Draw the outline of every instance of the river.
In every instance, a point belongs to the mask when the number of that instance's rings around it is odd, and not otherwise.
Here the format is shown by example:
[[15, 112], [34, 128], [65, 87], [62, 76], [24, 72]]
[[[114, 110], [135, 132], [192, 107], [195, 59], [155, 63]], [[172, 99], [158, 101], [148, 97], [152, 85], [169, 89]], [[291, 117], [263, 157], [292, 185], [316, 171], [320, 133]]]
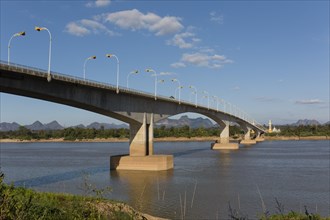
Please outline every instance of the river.
[[330, 152], [329, 140], [323, 141], [266, 141], [250, 146], [240, 146], [240, 150], [228, 151], [218, 151], [210, 149], [210, 142], [155, 142], [155, 154], [174, 154], [174, 170], [158, 172], [116, 171], [109, 171], [109, 156], [128, 153], [128, 143], [1, 143], [1, 163], [2, 169], [5, 174], [5, 182], [36, 189], [42, 191], [62, 192], [80, 194], [86, 193], [85, 181], [100, 189], [110, 186], [112, 190], [110, 194], [105, 194], [108, 198], [123, 201], [140, 211], [153, 215], [173, 219], [228, 219], [229, 205], [243, 216], [255, 218], [266, 210], [273, 214], [277, 211], [275, 198], [283, 205], [285, 212], [292, 210], [303, 213], [305, 205], [309, 212], [318, 213], [324, 216], [330, 216], [330, 184], [329, 180]]

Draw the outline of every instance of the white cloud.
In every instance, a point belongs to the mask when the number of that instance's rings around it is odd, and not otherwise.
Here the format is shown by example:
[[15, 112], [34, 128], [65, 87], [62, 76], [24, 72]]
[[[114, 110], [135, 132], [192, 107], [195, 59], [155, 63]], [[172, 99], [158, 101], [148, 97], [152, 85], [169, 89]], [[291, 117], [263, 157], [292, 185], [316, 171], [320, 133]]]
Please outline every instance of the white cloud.
[[171, 72], [160, 72], [160, 75], [164, 76], [177, 75], [175, 73]]
[[71, 22], [66, 25], [65, 31], [71, 34], [77, 36], [81, 36], [79, 37], [87, 35], [91, 32], [88, 29], [74, 22]]
[[99, 22], [87, 19], [82, 19], [82, 20], [74, 22], [71, 22], [66, 25], [65, 31], [73, 35], [78, 36], [84, 36], [89, 34], [92, 32], [95, 34], [104, 33], [110, 36], [118, 35], [116, 33], [108, 29], [107, 27], [100, 23]]
[[124, 29], [129, 29], [133, 31], [138, 30], [144, 29], [154, 33], [157, 36], [175, 33], [179, 31], [184, 27], [181, 23], [181, 19], [177, 17], [169, 16], [161, 17], [158, 15], [149, 12], [145, 14], [141, 13], [138, 9], [131, 9], [133, 10], [128, 10], [110, 13], [104, 15], [106, 21], [114, 24]]
[[229, 63], [233, 63], [233, 61], [228, 59], [223, 55], [213, 54], [215, 55], [209, 55], [205, 53], [195, 52], [197, 53], [184, 53], [181, 58], [181, 62], [185, 63], [186, 64], [190, 64], [202, 67], [215, 68], [220, 68], [224, 66], [222, 65]]
[[308, 100], [301, 100], [294, 102], [297, 104], [308, 104], [306, 105], [311, 104], [320, 104], [324, 103], [324, 102], [318, 99], [310, 99]]
[[110, 5], [111, 1], [112, 0], [97, 0], [94, 2], [91, 1], [89, 2], [84, 6], [89, 7], [105, 7], [109, 5]]
[[209, 15], [210, 15], [210, 20], [219, 24], [223, 24], [224, 20], [224, 16], [222, 15], [218, 15], [215, 11], [211, 11]]
[[171, 63], [171, 67], [176, 68], [180, 68], [185, 67], [187, 66], [183, 63], [181, 62], [177, 62], [172, 64]]
[[[194, 38], [195, 34], [190, 32], [183, 32], [185, 33], [175, 34], [171, 40], [167, 41], [168, 46], [169, 45], [176, 46], [182, 49], [194, 48], [195, 43], [202, 41], [198, 38]], [[191, 38], [190, 41], [192, 42], [187, 42], [187, 38], [188, 39]]]

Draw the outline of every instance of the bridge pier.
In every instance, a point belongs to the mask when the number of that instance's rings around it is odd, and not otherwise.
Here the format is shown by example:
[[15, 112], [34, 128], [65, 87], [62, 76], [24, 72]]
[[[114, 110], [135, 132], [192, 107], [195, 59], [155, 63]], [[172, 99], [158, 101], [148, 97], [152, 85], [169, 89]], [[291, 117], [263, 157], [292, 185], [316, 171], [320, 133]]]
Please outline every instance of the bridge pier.
[[219, 121], [218, 122], [221, 131], [219, 139], [214, 143], [211, 144], [211, 149], [216, 150], [223, 150], [234, 149], [238, 149], [239, 147], [240, 146], [236, 143], [230, 143], [229, 134], [229, 122], [227, 121], [221, 121], [223, 120]]
[[[153, 171], [168, 170], [173, 168], [173, 155], [154, 155], [153, 142], [153, 124], [154, 126], [153, 118], [153, 114], [147, 115], [145, 112], [143, 118], [143, 123], [130, 123], [130, 144], [129, 155], [124, 155], [112, 156], [110, 159], [110, 169], [115, 170], [146, 170]], [[147, 116], [150, 116], [148, 124]]]
[[262, 137], [260, 132], [258, 131], [256, 131], [257, 134], [255, 140], [257, 142], [263, 142], [264, 140], [264, 138]]
[[244, 136], [242, 142], [241, 140], [240, 144], [249, 145], [256, 144], [256, 140], [252, 140], [250, 136], [251, 135], [250, 131], [251, 133], [251, 129], [245, 125], [240, 124], [240, 125], [242, 128], [244, 132]]

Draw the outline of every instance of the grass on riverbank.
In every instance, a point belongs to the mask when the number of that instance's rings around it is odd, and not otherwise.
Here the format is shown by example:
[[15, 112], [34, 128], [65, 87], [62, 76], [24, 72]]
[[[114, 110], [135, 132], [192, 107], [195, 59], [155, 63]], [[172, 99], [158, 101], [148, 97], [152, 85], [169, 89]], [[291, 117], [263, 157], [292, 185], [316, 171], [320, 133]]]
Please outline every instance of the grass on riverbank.
[[[66, 194], [39, 192], [21, 187], [15, 187], [12, 185], [8, 185], [3, 182], [3, 175], [0, 171], [0, 220], [5, 220], [36, 219], [58, 220], [75, 219], [104, 219], [133, 220], [161, 219], [138, 212], [126, 204], [104, 199], [96, 192], [97, 197], [81, 196]], [[260, 220], [330, 220], [330, 217], [324, 218], [317, 214], [309, 213], [306, 208], [304, 214], [297, 213], [292, 211], [288, 213], [283, 213], [284, 208], [281, 204], [277, 203], [278, 214], [271, 215], [267, 212], [259, 217]], [[249, 218], [243, 215], [234, 209], [233, 210], [229, 203], [229, 212], [228, 219], [235, 220], [248, 220]], [[182, 220], [187, 218], [182, 216]]]
[[48, 220], [78, 219], [146, 219], [142, 214], [136, 211], [126, 204], [102, 199], [102, 198], [78, 196], [76, 195], [63, 194], [39, 192], [21, 187], [16, 187], [3, 183], [3, 173], [0, 178], [0, 220], [8, 219], [50, 219]]

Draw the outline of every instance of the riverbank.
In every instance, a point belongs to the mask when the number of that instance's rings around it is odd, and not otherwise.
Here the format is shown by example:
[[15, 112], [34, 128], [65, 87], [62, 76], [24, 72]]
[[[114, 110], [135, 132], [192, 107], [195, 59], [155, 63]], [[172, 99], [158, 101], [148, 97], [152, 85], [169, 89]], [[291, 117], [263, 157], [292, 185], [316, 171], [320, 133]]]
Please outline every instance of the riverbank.
[[[91, 142], [95, 143], [110, 142], [127, 142], [130, 140], [127, 138], [108, 138], [104, 139], [100, 138], [91, 139], [73, 140], [75, 141], [69, 140], [64, 140], [64, 138], [58, 138], [56, 139], [33, 139], [29, 140], [11, 139], [2, 139], [1, 138], [0, 143], [28, 143], [32, 142], [34, 143], [38, 142], [42, 143], [63, 142], [73, 142], [77, 143], [82, 142]], [[212, 142], [218, 139], [218, 137], [216, 136], [211, 136], [207, 137], [193, 137], [189, 138], [185, 137], [174, 137], [154, 138], [155, 143], [156, 142], [197, 142], [212, 141]], [[266, 140], [273, 141], [300, 140], [330, 140], [330, 136], [309, 136], [305, 137], [291, 136], [265, 136], [264, 139]], [[241, 139], [235, 139], [231, 138], [231, 141], [236, 142], [240, 140]]]
[[[42, 143], [61, 142], [76, 142], [74, 143], [81, 142], [96, 142], [94, 143], [101, 142], [99, 143], [106, 142], [127, 142], [130, 140], [127, 138], [109, 138], [103, 139], [99, 138], [91, 139], [73, 140], [75, 141], [69, 140], [65, 140], [62, 138], [58, 138], [56, 139], [33, 139], [29, 140], [11, 139], [1, 139], [0, 142], [3, 143], [21, 143], [38, 142]], [[184, 142], [191, 141], [195, 142], [200, 141], [214, 141], [218, 138], [214, 136], [210, 136], [212, 137], [190, 137], [192, 138], [180, 137], [176, 138], [176, 137], [155, 138], [154, 139], [155, 142]]]
[[[79, 219], [125, 219], [148, 220], [166, 220], [163, 218], [155, 217], [147, 214], [141, 213], [125, 203], [104, 199], [100, 197], [82, 196], [60, 193], [38, 192], [34, 190], [20, 187], [16, 187], [9, 185], [3, 183], [3, 173], [0, 178], [0, 219]], [[102, 190], [95, 189], [97, 192]]]
[[264, 139], [267, 140], [279, 140], [283, 141], [288, 140], [330, 140], [330, 136], [308, 136], [304, 137], [294, 136], [265, 136]]

